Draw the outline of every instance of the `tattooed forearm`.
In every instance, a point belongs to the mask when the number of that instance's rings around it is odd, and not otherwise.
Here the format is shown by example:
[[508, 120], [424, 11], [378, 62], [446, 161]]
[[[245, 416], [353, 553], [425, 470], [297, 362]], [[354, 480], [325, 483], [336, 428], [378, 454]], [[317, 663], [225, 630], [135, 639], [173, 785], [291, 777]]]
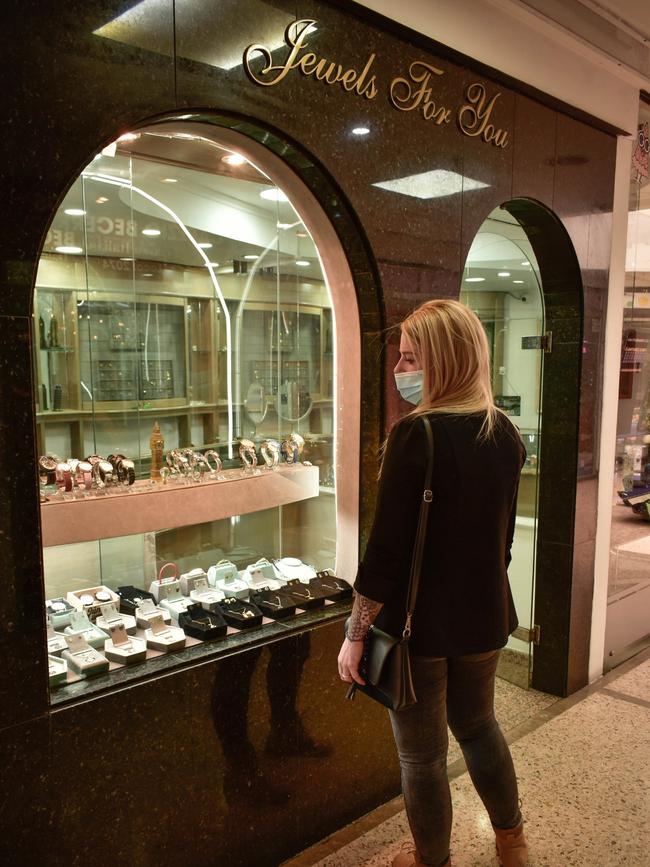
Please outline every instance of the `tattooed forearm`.
[[347, 636], [349, 640], [356, 641], [363, 640], [370, 627], [383, 607], [383, 603], [372, 600], [359, 594], [355, 594], [352, 612], [348, 622], [347, 631]]

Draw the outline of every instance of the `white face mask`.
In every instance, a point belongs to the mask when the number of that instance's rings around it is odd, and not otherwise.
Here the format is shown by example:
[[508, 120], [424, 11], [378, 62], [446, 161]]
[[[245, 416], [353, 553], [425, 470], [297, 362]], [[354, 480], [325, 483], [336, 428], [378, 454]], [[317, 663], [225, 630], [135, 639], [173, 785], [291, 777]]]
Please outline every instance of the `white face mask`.
[[414, 405], [420, 404], [423, 396], [423, 370], [398, 373], [394, 373], [396, 386], [403, 399]]

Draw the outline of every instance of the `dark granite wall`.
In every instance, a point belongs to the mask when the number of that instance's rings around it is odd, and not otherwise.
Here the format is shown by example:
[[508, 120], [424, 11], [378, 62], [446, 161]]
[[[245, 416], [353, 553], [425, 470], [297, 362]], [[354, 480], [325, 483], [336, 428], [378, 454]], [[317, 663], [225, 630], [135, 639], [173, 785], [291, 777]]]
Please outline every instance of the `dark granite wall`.
[[[32, 292], [39, 252], [49, 221], [66, 189], [97, 149], [130, 127], [179, 110], [249, 133], [285, 158], [318, 196], [339, 234], [355, 277], [363, 332], [362, 541], [371, 519], [377, 448], [388, 425], [403, 408], [382, 380], [394, 357], [394, 337], [383, 356], [383, 330], [424, 298], [457, 295], [460, 274], [473, 237], [493, 207], [505, 203], [526, 224], [542, 270], [555, 351], [547, 363], [554, 394], [545, 396], [536, 608], [543, 640], [535, 655], [535, 685], [563, 695], [586, 683], [593, 575], [599, 406], [609, 238], [615, 151], [615, 136], [485, 75], [439, 46], [392, 26], [385, 30], [369, 25], [353, 4], [248, 0], [142, 4], [140, 19], [125, 23], [117, 40], [93, 33], [135, 4], [113, 0], [73, 0], [65, 4], [9, 1], [1, 39], [5, 155], [0, 242], [0, 480], [0, 547], [4, 590], [0, 616], [0, 716], [4, 830], [1, 861], [14, 864], [113, 863], [119, 855], [137, 864], [174, 864], [187, 853], [194, 864], [273, 864], [396, 792], [398, 781], [386, 720], [374, 706], [343, 703], [334, 665], [341, 624], [327, 624], [275, 643], [283, 650], [248, 651], [188, 668], [121, 692], [50, 711], [47, 698], [42, 582], [30, 352]], [[379, 92], [373, 101], [293, 71], [276, 87], [260, 87], [247, 78], [240, 65], [225, 71], [214, 65], [227, 46], [242, 48], [275, 21], [297, 15], [319, 21], [310, 43], [317, 54], [360, 69], [372, 51]], [[502, 92], [493, 113], [496, 125], [510, 131], [509, 147], [501, 148], [461, 134], [453, 121], [442, 126], [388, 104], [388, 82], [421, 59], [445, 70], [435, 81], [435, 100], [457, 109], [467, 85], [480, 80], [490, 93]], [[271, 708], [264, 666], [282, 657], [300, 667], [296, 708], [315, 739], [332, 744], [329, 758], [272, 760], [262, 755], [266, 734], [287, 727], [297, 751], [307, 745], [291, 706]], [[388, 193], [372, 183], [441, 168], [487, 183], [483, 189], [427, 200]], [[251, 674], [250, 737], [242, 737], [240, 694], [221, 701], [220, 685]], [[225, 754], [220, 746], [229, 728], [243, 758]], [[359, 140], [349, 130], [364, 122], [372, 134]], [[292, 794], [284, 806], [273, 806], [286, 789]]]

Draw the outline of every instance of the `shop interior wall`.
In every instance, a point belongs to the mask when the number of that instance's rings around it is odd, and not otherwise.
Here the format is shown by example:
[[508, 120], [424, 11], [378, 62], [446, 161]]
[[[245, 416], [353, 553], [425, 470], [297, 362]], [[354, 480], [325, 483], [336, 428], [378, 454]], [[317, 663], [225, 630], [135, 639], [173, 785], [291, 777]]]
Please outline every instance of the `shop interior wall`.
[[[46, 776], [54, 800], [39, 804], [35, 814], [49, 822], [63, 776], [56, 757], [67, 752], [65, 780], [73, 778], [83, 752], [110, 734], [111, 756], [142, 756], [164, 729], [169, 748], [156, 748], [156, 764], [173, 803], [173, 779], [181, 772], [186, 784], [201, 792], [205, 737], [188, 735], [188, 718], [176, 715], [169, 677], [48, 716], [30, 352], [32, 291], [41, 243], [49, 220], [64, 191], [97, 149], [142, 120], [178, 109], [223, 113], [224, 122], [265, 141], [289, 162], [322, 202], [341, 238], [355, 278], [363, 332], [361, 547], [372, 515], [378, 447], [388, 427], [405, 409], [391, 386], [390, 371], [396, 359], [396, 335], [382, 331], [427, 297], [457, 297], [459, 279], [472, 239], [493, 207], [521, 195], [551, 208], [565, 223], [580, 263], [585, 291], [578, 500], [567, 507], [576, 524], [539, 542], [572, 564], [572, 580], [564, 589], [571, 607], [561, 607], [549, 641], [559, 660], [555, 688], [562, 691], [586, 678], [585, 633], [587, 646], [592, 585], [599, 380], [607, 270], [600, 251], [608, 245], [615, 139], [609, 134], [480, 77], [468, 66], [456, 65], [395, 36], [376, 30], [324, 3], [302, 2], [299, 15], [318, 20], [318, 53], [360, 70], [372, 52], [380, 94], [372, 101], [293, 71], [272, 89], [253, 85], [239, 66], [222, 70], [209, 59], [233, 33], [242, 47], [280, 13], [290, 20], [296, 4], [250, 0], [243, 4], [190, 4], [157, 3], [154, 14], [125, 23], [120, 40], [100, 37], [94, 31], [124, 11], [123, 3], [100, 0], [92, 3], [72, 2], [62, 8], [44, 4], [27, 12], [12, 6], [3, 35], [3, 57], [12, 81], [25, 83], [21, 91], [6, 86], [1, 95], [12, 163], [2, 179], [4, 208], [0, 238], [0, 382], [4, 407], [12, 407], [0, 426], [0, 553], [5, 571], [5, 599], [0, 614], [1, 690], [0, 727], [13, 729], [3, 746], [7, 782], [24, 792]], [[335, 746], [326, 777], [344, 803], [351, 797], [350, 768], [363, 767], [381, 743], [381, 762], [388, 761], [387, 722], [362, 710], [343, 710], [335, 677], [335, 639], [329, 628], [312, 632], [320, 651], [312, 657], [321, 679], [305, 689], [306, 700], [327, 722]], [[505, 149], [460, 134], [454, 123], [436, 126], [416, 112], [397, 112], [386, 100], [386, 84], [419, 58], [445, 67], [435, 95], [442, 104], [457, 105], [468, 84], [482, 79], [490, 91], [501, 91], [494, 122], [512, 133]], [[420, 199], [381, 190], [374, 183], [441, 168], [485, 183], [486, 187], [440, 198]], [[192, 727], [209, 732], [206, 698], [219, 667], [214, 663], [173, 678], [189, 701]], [[102, 762], [110, 753], [99, 751], [91, 797], [76, 799], [60, 833], [69, 834], [103, 801]], [[555, 455], [567, 473], [566, 492], [574, 490], [576, 471], [560, 438]], [[387, 795], [371, 774], [359, 793], [365, 807]], [[142, 825], [139, 802], [134, 801], [124, 838], [133, 841]], [[323, 829], [318, 816], [308, 829], [300, 811], [304, 840]], [[172, 815], [161, 798], [151, 828]], [[362, 140], [349, 134], [361, 122], [373, 131]], [[566, 669], [570, 640], [576, 651], [572, 671]], [[350, 240], [353, 222], [357, 238], [365, 238], [365, 248]], [[397, 787], [396, 768], [391, 769], [388, 789]], [[91, 785], [87, 763], [79, 786]], [[188, 742], [193, 758], [187, 765], [183, 760]], [[378, 292], [383, 302], [382, 317], [376, 313]], [[260, 126], [279, 133], [267, 137]], [[122, 778], [111, 769], [113, 785]], [[354, 735], [360, 726], [368, 737]]]

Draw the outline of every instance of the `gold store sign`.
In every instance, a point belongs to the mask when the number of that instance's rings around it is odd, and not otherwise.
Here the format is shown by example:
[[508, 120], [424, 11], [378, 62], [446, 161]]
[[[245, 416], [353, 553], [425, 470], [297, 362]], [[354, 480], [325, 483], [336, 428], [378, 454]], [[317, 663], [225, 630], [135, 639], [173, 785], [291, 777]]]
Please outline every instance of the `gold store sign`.
[[[454, 119], [461, 133], [501, 148], [508, 147], [509, 132], [497, 126], [493, 119], [493, 113], [501, 93], [497, 92], [490, 96], [484, 84], [476, 81], [466, 87], [462, 104], [448, 106], [439, 102], [435, 92], [435, 81], [445, 74], [443, 69], [422, 61], [414, 61], [409, 65], [407, 74], [393, 77], [388, 88], [388, 98], [393, 107], [402, 112], [414, 112], [435, 125], [442, 126]], [[263, 44], [251, 44], [245, 49], [243, 57], [244, 68], [250, 79], [257, 84], [266, 87], [277, 85], [294, 69], [306, 76], [311, 76], [327, 85], [339, 85], [346, 91], [369, 100], [375, 99], [381, 90], [373, 68], [377, 54], [371, 53], [363, 66], [347, 66], [307, 50], [309, 36], [315, 29], [316, 19], [301, 19], [293, 22], [285, 29], [284, 39], [288, 52], [282, 63], [274, 63], [271, 49]], [[264, 58], [264, 67], [256, 73], [250, 64], [260, 58]]]

